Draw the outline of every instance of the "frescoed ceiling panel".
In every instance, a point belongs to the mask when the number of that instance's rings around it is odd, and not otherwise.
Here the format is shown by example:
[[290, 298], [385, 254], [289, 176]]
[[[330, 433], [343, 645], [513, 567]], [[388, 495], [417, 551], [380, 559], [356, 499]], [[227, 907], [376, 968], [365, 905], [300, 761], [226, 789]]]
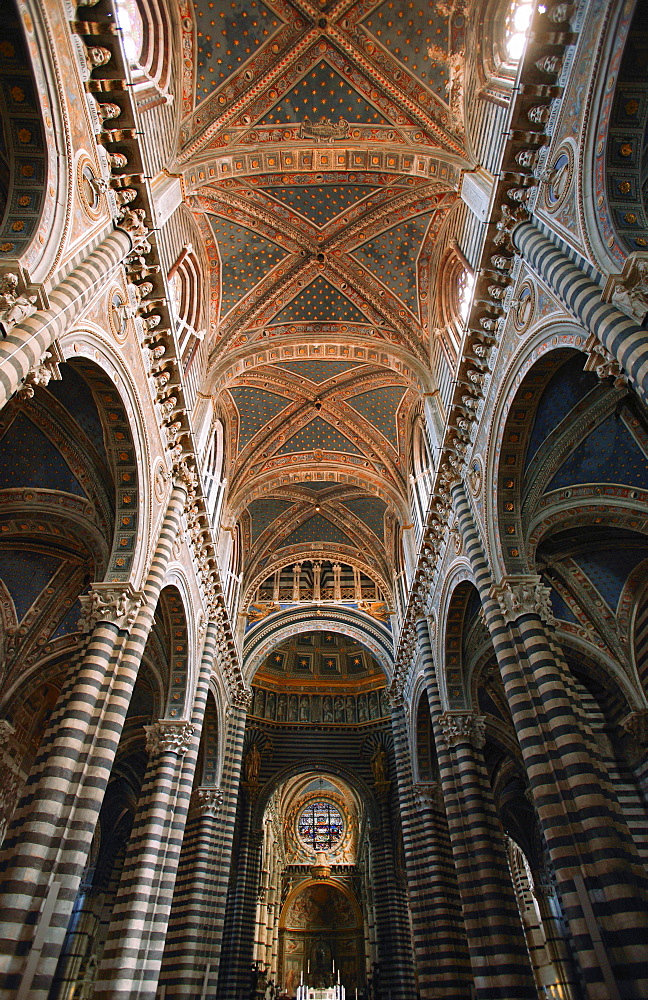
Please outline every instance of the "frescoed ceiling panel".
[[276, 454], [282, 455], [319, 449], [359, 455], [363, 454], [349, 439], [321, 417], [315, 417], [312, 421], [302, 428], [285, 443]]
[[286, 251], [261, 235], [231, 221], [212, 216], [211, 221], [212, 229], [217, 242], [222, 264], [222, 288], [221, 315], [224, 315], [268, 273], [278, 262], [285, 258]]
[[588, 553], [581, 552], [573, 557], [612, 610], [616, 610], [620, 596], [626, 581], [630, 573], [648, 554], [648, 550], [640, 545], [628, 547], [620, 547], [613, 550], [594, 550]]
[[343, 500], [343, 504], [362, 521], [382, 540], [384, 540], [384, 517], [386, 509], [385, 502], [377, 498], [350, 498]]
[[287, 537], [283, 541], [282, 545], [287, 546], [310, 543], [327, 542], [352, 546], [354, 544], [348, 536], [334, 524], [320, 514], [316, 514], [306, 520]]
[[259, 499], [252, 501], [247, 508], [251, 519], [251, 535], [252, 541], [255, 541], [272, 522], [283, 513], [292, 506], [291, 502], [273, 498]]
[[377, 191], [377, 188], [367, 185], [343, 184], [330, 184], [320, 186], [268, 187], [267, 192], [294, 211], [298, 212], [314, 224], [322, 228], [342, 213]]
[[336, 124], [342, 119], [352, 122], [389, 126], [390, 122], [374, 107], [367, 101], [323, 59], [320, 63], [307, 73], [302, 80], [283, 96], [277, 103], [260, 121], [258, 125], [272, 125], [284, 123], [299, 123], [309, 120], [314, 124], [325, 118]]
[[334, 482], [303, 482], [298, 485], [300, 489], [304, 488], [317, 493], [321, 492], [322, 490], [329, 489], [338, 485]]
[[645, 485], [646, 457], [634, 440], [625, 426], [612, 414], [598, 426], [595, 434], [591, 434], [575, 448], [567, 458], [548, 486], [549, 491], [580, 483], [604, 482], [613, 483], [622, 483], [640, 488]]
[[233, 398], [239, 414], [239, 449], [245, 447], [258, 431], [265, 427], [269, 420], [281, 413], [290, 404], [290, 400], [282, 396], [252, 387], [234, 387], [229, 390]]
[[81, 427], [103, 459], [107, 460], [105, 447], [103, 427], [92, 392], [87, 382], [75, 369], [71, 364], [65, 363], [59, 366], [63, 377], [60, 381], [52, 379], [49, 383], [47, 389], [68, 411]]
[[321, 361], [316, 359], [305, 361], [285, 361], [273, 367], [280, 368], [309, 381], [319, 384], [338, 375], [345, 373], [358, 367], [358, 363], [343, 361]]
[[363, 416], [375, 427], [397, 448], [398, 440], [396, 424], [396, 413], [405, 392], [404, 386], [387, 386], [382, 388], [369, 391], [350, 398], [347, 401], [355, 410]]
[[456, 68], [461, 12], [449, 23], [443, 2], [425, 4], [415, 0], [317, 0], [185, 0], [195, 8], [197, 107], [184, 84], [180, 158], [190, 205], [204, 228], [210, 221], [221, 265], [211, 284], [222, 291], [221, 315], [213, 318], [210, 365], [215, 395], [228, 415], [230, 514], [242, 524], [247, 575], [269, 565], [274, 550], [296, 543], [363, 546], [388, 579], [386, 504], [401, 517], [407, 505], [403, 439], [404, 397], [427, 391], [428, 345], [419, 310], [418, 278], [429, 289], [436, 244], [456, 203], [459, 172], [470, 165], [461, 124], [447, 106], [456, 89], [447, 86]]
[[367, 322], [367, 319], [351, 301], [322, 277], [317, 277], [310, 285], [301, 292], [273, 318], [273, 323], [314, 321], [319, 319], [332, 321]]
[[355, 256], [417, 315], [418, 311], [417, 292], [417, 259], [431, 216], [427, 214], [404, 222], [379, 235], [354, 251]]
[[196, 81], [196, 103], [200, 103], [242, 65], [267, 41], [275, 34], [282, 22], [262, 0], [193, 0], [197, 42]]
[[86, 493], [56, 447], [44, 433], [29, 419], [20, 412], [11, 425], [7, 434], [3, 437], [2, 448], [0, 455], [0, 489], [15, 487], [33, 487], [57, 490], [85, 497]]
[[362, 26], [372, 38], [382, 45], [420, 82], [426, 85], [442, 99], [446, 99], [447, 84], [449, 80], [447, 61], [449, 46], [448, 17], [437, 12], [439, 5], [421, 0], [387, 0], [362, 20]]
[[13, 599], [18, 622], [21, 621], [40, 593], [44, 590], [56, 571], [63, 561], [48, 554], [21, 549], [14, 550], [2, 548], [2, 568], [1, 577]]

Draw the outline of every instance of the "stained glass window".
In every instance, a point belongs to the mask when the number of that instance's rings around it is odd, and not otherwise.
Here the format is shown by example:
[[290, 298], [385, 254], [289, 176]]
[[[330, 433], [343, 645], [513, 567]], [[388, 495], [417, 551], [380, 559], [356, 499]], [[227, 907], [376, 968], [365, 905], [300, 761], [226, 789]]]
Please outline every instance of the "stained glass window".
[[344, 822], [341, 814], [335, 805], [325, 800], [316, 800], [309, 803], [299, 816], [298, 825], [299, 836], [304, 844], [311, 850], [316, 852], [329, 850], [341, 839], [344, 828]]

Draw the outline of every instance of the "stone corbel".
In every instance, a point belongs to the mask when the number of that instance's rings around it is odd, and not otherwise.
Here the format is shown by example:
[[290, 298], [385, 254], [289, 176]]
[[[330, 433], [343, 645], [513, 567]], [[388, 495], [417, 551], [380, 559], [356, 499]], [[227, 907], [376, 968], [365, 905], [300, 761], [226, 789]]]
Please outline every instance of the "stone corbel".
[[485, 717], [469, 711], [462, 711], [450, 710], [442, 714], [439, 718], [439, 723], [448, 746], [453, 747], [461, 743], [468, 743], [477, 749], [481, 749], [485, 744]]
[[536, 574], [504, 577], [500, 584], [494, 584], [489, 591], [490, 595], [499, 605], [502, 615], [507, 623], [513, 623], [521, 616], [527, 614], [536, 614], [548, 624], [554, 624], [555, 619], [551, 608], [550, 598], [551, 590], [541, 582], [541, 577]]
[[138, 612], [144, 601], [144, 596], [142, 592], [136, 592], [130, 584], [118, 584], [107, 582], [93, 583], [88, 594], [79, 596], [83, 611], [79, 624], [80, 632], [89, 633], [99, 622], [112, 623], [122, 630], [128, 631], [132, 628]]
[[144, 727], [146, 734], [146, 749], [150, 757], [157, 756], [166, 753], [174, 753], [180, 756], [185, 754], [191, 743], [195, 729], [194, 725], [182, 720], [160, 720], [155, 723]]

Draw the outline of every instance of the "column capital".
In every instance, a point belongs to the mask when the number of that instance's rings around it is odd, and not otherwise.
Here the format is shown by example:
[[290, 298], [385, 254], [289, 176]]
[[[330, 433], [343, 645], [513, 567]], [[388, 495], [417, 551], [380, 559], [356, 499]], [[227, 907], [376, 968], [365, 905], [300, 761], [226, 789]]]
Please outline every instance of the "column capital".
[[128, 631], [132, 628], [138, 612], [144, 603], [144, 592], [135, 591], [131, 584], [104, 582], [92, 583], [88, 594], [78, 597], [82, 607], [82, 616], [79, 621], [79, 629], [84, 633], [92, 631], [97, 624], [101, 622], [112, 623], [120, 629]]
[[46, 350], [38, 362], [25, 375], [22, 386], [16, 391], [16, 398], [23, 401], [33, 398], [36, 386], [47, 387], [52, 379], [56, 381], [63, 379], [59, 367], [64, 360], [58, 341], [54, 340], [47, 351]]
[[0, 719], [0, 747], [7, 745], [15, 733], [15, 728], [7, 719]]
[[555, 619], [552, 612], [550, 600], [551, 589], [542, 583], [541, 578], [537, 573], [503, 577], [499, 584], [494, 584], [490, 589], [489, 594], [498, 604], [505, 621], [510, 624], [523, 615], [528, 614], [535, 614], [548, 624], [553, 624]]
[[224, 794], [221, 788], [215, 787], [202, 787], [195, 790], [193, 801], [193, 808], [197, 815], [215, 817], [219, 812], [224, 800]]
[[137, 209], [123, 208], [119, 214], [119, 219], [115, 224], [116, 228], [121, 229], [128, 233], [134, 245], [145, 238], [150, 233], [145, 223], [145, 209]]
[[631, 735], [640, 746], [644, 747], [648, 746], [648, 709], [641, 709], [632, 712], [625, 717], [621, 722], [622, 728]]
[[158, 756], [164, 753], [175, 753], [179, 755], [184, 755], [189, 747], [195, 730], [193, 725], [184, 721], [160, 720], [155, 723], [144, 727], [146, 734], [146, 749], [150, 757]]
[[188, 495], [192, 495], [195, 490], [197, 483], [197, 476], [195, 471], [185, 462], [181, 461], [174, 467], [173, 474], [173, 483], [174, 487], [184, 488]]
[[391, 708], [395, 711], [405, 711], [405, 703], [403, 687], [403, 678], [399, 676], [393, 679], [391, 684], [387, 691], [387, 699]]
[[415, 801], [418, 807], [423, 808], [438, 807], [442, 801], [441, 789], [438, 781], [432, 782], [418, 782], [413, 784], [412, 788]]
[[485, 744], [485, 717], [470, 711], [461, 711], [449, 710], [439, 716], [439, 723], [444, 736], [449, 746], [455, 746], [461, 743], [468, 743], [477, 749], [481, 749]]

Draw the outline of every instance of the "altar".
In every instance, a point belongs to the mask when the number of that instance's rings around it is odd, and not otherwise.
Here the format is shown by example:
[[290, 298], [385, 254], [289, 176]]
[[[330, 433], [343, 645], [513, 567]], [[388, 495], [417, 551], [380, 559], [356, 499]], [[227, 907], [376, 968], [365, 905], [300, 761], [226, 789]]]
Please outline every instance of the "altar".
[[304, 985], [300, 985], [297, 989], [296, 1000], [345, 1000], [345, 987], [339, 984], [329, 987], [317, 988]]

